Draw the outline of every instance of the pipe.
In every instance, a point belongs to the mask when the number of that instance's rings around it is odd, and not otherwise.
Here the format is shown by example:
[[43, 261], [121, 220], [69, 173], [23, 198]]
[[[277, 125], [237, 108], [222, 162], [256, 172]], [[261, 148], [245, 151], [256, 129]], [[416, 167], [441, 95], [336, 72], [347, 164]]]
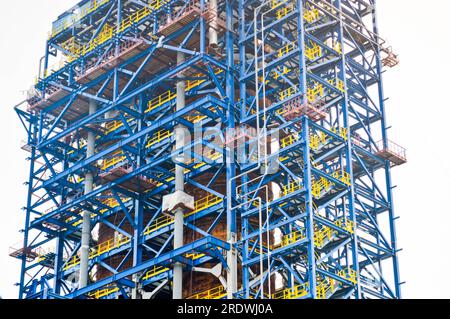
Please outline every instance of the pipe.
[[[80, 266], [79, 289], [86, 287], [88, 283], [89, 254], [89, 248], [91, 236], [91, 232], [90, 217], [91, 212], [88, 210], [84, 210], [83, 212], [82, 235], [80, 252], [81, 250], [80, 261]], [[87, 143], [86, 158], [93, 156], [95, 152], [95, 141], [96, 137], [94, 132], [88, 131]], [[93, 191], [93, 172], [87, 172], [85, 176], [85, 181], [84, 194], [86, 195]], [[89, 102], [89, 115], [96, 113], [97, 109], [97, 102], [92, 99]]]
[[210, 0], [210, 11], [212, 15], [212, 19], [210, 23], [209, 34], [209, 43], [210, 47], [217, 47], [218, 45], [218, 35], [217, 31], [218, 27], [218, 7], [217, 0]]
[[[184, 212], [182, 207], [175, 209], [174, 220], [174, 250], [183, 246], [184, 225]], [[183, 267], [181, 263], [177, 262], [173, 266], [173, 299], [182, 299], [182, 292], [183, 282], [182, 278], [183, 274]], [[181, 80], [177, 82], [176, 88], [177, 94], [176, 106], [177, 112], [185, 107], [185, 94], [186, 88], [185, 81]], [[184, 168], [180, 165], [175, 165], [175, 191], [184, 191]], [[185, 141], [185, 135], [184, 133], [185, 129], [183, 125], [177, 125], [175, 129], [176, 149], [180, 149], [184, 147]], [[177, 64], [179, 65], [183, 63], [185, 59], [184, 53], [178, 51], [177, 56]], [[184, 155], [182, 155], [181, 160], [184, 161]]]

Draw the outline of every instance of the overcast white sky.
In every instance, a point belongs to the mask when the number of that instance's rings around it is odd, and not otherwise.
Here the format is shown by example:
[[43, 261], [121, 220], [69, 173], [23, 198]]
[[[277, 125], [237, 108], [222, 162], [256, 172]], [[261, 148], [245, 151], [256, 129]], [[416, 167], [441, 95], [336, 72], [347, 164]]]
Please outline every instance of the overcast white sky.
[[[409, 164], [393, 170], [393, 180], [397, 187], [394, 194], [396, 212], [401, 218], [397, 221], [399, 247], [403, 248], [400, 257], [401, 278], [407, 283], [403, 286], [403, 298], [450, 298], [450, 278], [447, 274], [450, 263], [450, 256], [448, 252], [450, 216], [447, 200], [450, 193], [450, 156], [448, 119], [450, 115], [448, 101], [445, 96], [449, 91], [450, 60], [447, 55], [450, 49], [448, 18], [450, 0], [430, 0], [426, 2], [418, 0], [378, 0], [380, 30], [382, 35], [394, 48], [401, 58], [401, 64], [385, 74], [385, 91], [388, 98], [388, 122], [392, 127], [390, 134], [391, 139], [408, 149]], [[45, 41], [52, 22], [62, 12], [79, 1], [73, 0], [23, 0], [9, 2], [0, 9], [0, 132], [2, 148], [0, 152], [0, 200], [3, 207], [0, 211], [0, 295], [4, 298], [17, 298], [17, 288], [13, 284], [19, 280], [20, 263], [8, 256], [9, 246], [21, 240], [18, 230], [23, 227], [23, 213], [21, 209], [25, 204], [26, 188], [23, 184], [28, 175], [27, 153], [20, 149], [20, 140], [25, 138], [24, 131], [12, 107], [24, 99], [23, 91], [31, 86], [37, 73], [38, 61], [44, 52]]]

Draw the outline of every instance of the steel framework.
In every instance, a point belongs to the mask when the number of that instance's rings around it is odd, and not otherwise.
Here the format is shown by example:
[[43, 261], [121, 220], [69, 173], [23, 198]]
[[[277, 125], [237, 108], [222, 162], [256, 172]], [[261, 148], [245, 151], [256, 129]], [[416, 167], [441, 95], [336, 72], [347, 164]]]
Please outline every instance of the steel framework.
[[[22, 261], [19, 298], [170, 298], [175, 264], [182, 265], [184, 272], [209, 271], [222, 285], [183, 296], [196, 299], [235, 298], [299, 299], [304, 298], [401, 298], [390, 169], [406, 162], [405, 150], [388, 140], [382, 77], [383, 69], [397, 65], [399, 59], [378, 35], [375, 0], [222, 0], [216, 1], [194, 0], [84, 0], [58, 18], [49, 37], [38, 78], [29, 98], [15, 108], [29, 137], [25, 146], [30, 164], [23, 244], [10, 253]], [[163, 199], [174, 193], [180, 174], [187, 193], [201, 192], [190, 209], [184, 208], [179, 225], [173, 212], [163, 209]], [[193, 242], [174, 244], [176, 226], [196, 234]], [[101, 241], [98, 228], [107, 228], [114, 234], [108, 241]], [[226, 224], [226, 239], [213, 235], [218, 224]], [[80, 284], [83, 263], [87, 265], [86, 285]], [[184, 142], [178, 138], [177, 127], [186, 131]], [[222, 179], [227, 187], [215, 187]]]

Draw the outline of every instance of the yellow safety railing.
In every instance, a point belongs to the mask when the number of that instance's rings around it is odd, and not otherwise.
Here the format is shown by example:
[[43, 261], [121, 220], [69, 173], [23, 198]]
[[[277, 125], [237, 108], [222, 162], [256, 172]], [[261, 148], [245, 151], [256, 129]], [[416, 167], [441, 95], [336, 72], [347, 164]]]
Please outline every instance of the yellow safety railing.
[[299, 88], [298, 86], [293, 86], [295, 87], [289, 87], [289, 88], [284, 90], [280, 92], [279, 91], [278, 97], [280, 101], [286, 100], [287, 99], [293, 95], [294, 95], [298, 92]]
[[293, 41], [293, 42], [287, 44], [280, 48], [277, 52], [277, 57], [279, 58], [283, 58], [281, 57], [285, 56], [293, 51], [297, 48], [297, 41]]
[[289, 74], [292, 70], [289, 68], [285, 66], [281, 66], [283, 67], [277, 67], [277, 69], [272, 71], [272, 77], [276, 80], [283, 75], [285, 75]]
[[333, 279], [331, 278], [327, 280], [329, 281], [323, 281], [318, 284], [316, 288], [316, 292], [318, 300], [319, 299], [326, 299], [330, 294], [334, 293], [334, 292], [338, 286], [338, 283]]
[[[188, 217], [206, 209], [215, 205], [223, 201], [223, 198], [213, 195], [209, 195], [199, 200], [194, 203], [195, 208], [194, 211], [188, 213], [183, 216]], [[167, 215], [165, 215], [154, 220], [147, 228], [144, 232], [145, 236], [160, 229], [166, 226], [174, 223], [174, 217]]]
[[334, 134], [338, 135], [344, 139], [345, 140], [349, 139], [348, 138], [348, 129], [344, 127], [332, 127], [331, 130]]
[[287, 2], [287, 0], [272, 0], [271, 3], [271, 8], [274, 9]]
[[223, 201], [223, 198], [213, 195], [208, 195], [208, 196], [199, 200], [195, 202], [195, 209], [193, 213], [191, 213], [191, 214], [199, 212], [215, 205]]
[[[169, 90], [165, 92], [149, 101], [145, 113], [147, 113], [155, 109], [164, 104], [176, 99], [177, 95], [176, 92], [172, 91], [173, 90]], [[203, 83], [207, 81], [206, 79], [197, 79], [195, 80], [191, 80], [187, 81], [186, 86], [186, 91], [188, 91], [199, 86]], [[215, 75], [217, 75], [224, 72], [222, 69], [218, 69], [214, 71]], [[203, 75], [204, 74], [200, 73], [193, 76], [194, 77], [202, 77]]]
[[[81, 44], [76, 42], [75, 38], [70, 39], [63, 44], [63, 47], [69, 51], [72, 55], [67, 59], [70, 62], [92, 51], [115, 36], [117, 30], [120, 34], [137, 22], [138, 23], [156, 10], [160, 9], [161, 7], [169, 2], [168, 0], [154, 0], [145, 7], [135, 12], [123, 19], [119, 27], [106, 24], [96, 38], [85, 44]], [[72, 25], [75, 21], [79, 21], [82, 17], [95, 10], [100, 6], [112, 0], [102, 0], [104, 1], [93, 0], [93, 5], [92, 9], [87, 10], [85, 14], [81, 14], [77, 19], [73, 20], [69, 23], [64, 22], [61, 27], [56, 28], [51, 35], [53, 36], [66, 29]], [[44, 78], [49, 75], [48, 70], [44, 70]]]
[[314, 83], [316, 84], [312, 87], [308, 87], [307, 92], [307, 97], [309, 102], [314, 102], [319, 98], [324, 96], [324, 90], [323, 85], [319, 83]]
[[147, 280], [158, 275], [162, 273], [164, 273], [170, 270], [169, 268], [161, 266], [155, 266], [145, 274], [142, 278], [143, 281]]
[[295, 8], [293, 4], [291, 4], [289, 5], [284, 7], [278, 10], [277, 9], [276, 15], [278, 20], [282, 19], [284, 17], [295, 10], [293, 9]]
[[312, 61], [322, 56], [322, 47], [317, 44], [314, 42], [310, 41], [311, 47], [305, 46], [305, 55], [308, 59]]
[[201, 292], [187, 298], [188, 299], [220, 299], [226, 296], [228, 294], [227, 293], [222, 285], [217, 287], [216, 287], [203, 292]]
[[195, 260], [196, 260], [205, 256], [207, 256], [203, 253], [188, 253], [190, 254], [185, 254], [184, 257], [188, 259]]
[[[311, 149], [315, 150], [319, 150], [320, 145], [328, 143], [327, 142], [327, 137], [325, 133], [321, 132], [318, 134], [310, 134], [310, 145]], [[283, 149], [293, 144], [299, 140], [300, 136], [297, 134], [293, 134], [285, 137], [280, 140], [280, 145], [281, 149]]]
[[280, 242], [277, 244], [272, 245], [271, 249], [276, 249], [288, 246], [289, 245], [296, 243], [306, 238], [304, 230], [299, 230], [283, 236]]
[[[122, 121], [120, 120], [115, 121], [107, 122], [105, 125], [105, 132], [106, 134], [110, 134], [111, 132], [115, 131], [124, 125]], [[132, 121], [132, 119], [130, 119], [126, 121], [128, 122], [128, 123]]]
[[101, 168], [103, 170], [105, 170], [125, 160], [126, 158], [122, 150], [120, 150], [113, 153], [112, 156], [107, 159], [103, 160], [103, 162]]
[[283, 185], [281, 191], [281, 197], [283, 197], [302, 189], [302, 183], [300, 179], [297, 181], [292, 182], [287, 185]]
[[160, 130], [153, 136], [149, 139], [147, 143], [146, 148], [150, 148], [150, 147], [167, 139], [173, 136], [173, 132], [171, 132], [167, 130]]
[[350, 268], [345, 268], [347, 269], [340, 270], [337, 275], [348, 280], [354, 284], [358, 283], [357, 282], [357, 273], [354, 269]]
[[148, 102], [148, 107], [146, 111], [145, 112], [147, 113], [166, 103], [175, 99], [176, 99], [176, 93], [170, 90], [168, 91], [167, 91], [157, 97], [153, 99]]
[[353, 221], [350, 220], [343, 217], [340, 217], [335, 223], [337, 226], [353, 234], [355, 229]]
[[338, 78], [334, 78], [336, 79], [329, 79], [328, 82], [330, 84], [339, 90], [339, 91], [344, 92], [345, 92], [345, 86], [344, 82], [340, 79]]
[[285, 137], [280, 140], [280, 145], [282, 149], [283, 149], [293, 144], [299, 140], [299, 136], [297, 134], [293, 134]]
[[350, 174], [345, 171], [340, 170], [332, 173], [332, 177], [341, 181], [345, 184], [349, 186], [351, 185], [351, 181]]
[[53, 27], [51, 32], [50, 37], [53, 37], [67, 29], [86, 16], [91, 13], [95, 11], [100, 7], [113, 0], [91, 0], [89, 4], [82, 6], [80, 11], [75, 14], [73, 14], [66, 18], [64, 18], [57, 22], [55, 27]]
[[291, 288], [287, 288], [272, 294], [272, 299], [294, 299], [302, 297], [307, 295], [308, 293], [308, 283], [304, 283], [306, 284], [297, 285]]
[[319, 10], [316, 8], [312, 8], [314, 9], [306, 10], [305, 9], [304, 16], [304, 20], [308, 22], [308, 23], [312, 23], [317, 20], [319, 19], [320, 15]]
[[[216, 150], [212, 150], [206, 154], [202, 155], [212, 161], [216, 161], [218, 159], [222, 157], [222, 154], [219, 152], [214, 151]], [[194, 165], [192, 168], [197, 169], [206, 165], [208, 164], [205, 162], [201, 162], [199, 163]], [[170, 178], [165, 179], [165, 182], [169, 182], [174, 180], [176, 178], [172, 177], [168, 177]], [[187, 168], [184, 170], [184, 174], [191, 172], [191, 169]], [[188, 165], [193, 164], [195, 160], [196, 159], [191, 159], [190, 162], [186, 163]], [[159, 187], [163, 185], [163, 182], [159, 182], [156, 186]], [[160, 178], [165, 174], [160, 174], [156, 177]], [[173, 173], [175, 172], [175, 169], [171, 169], [170, 172]], [[152, 189], [148, 190], [149, 191]]]
[[[118, 238], [113, 238], [94, 247], [90, 249], [89, 258], [90, 259], [92, 259], [112, 250], [116, 248], [118, 248], [130, 242], [130, 238], [126, 237]], [[80, 262], [80, 257], [76, 256], [74, 256], [67, 262], [66, 263], [66, 267], [65, 265], [64, 270], [70, 269], [71, 268], [79, 264]]]
[[[103, 204], [109, 207], [109, 209], [105, 208], [105, 209], [100, 210], [100, 213], [103, 213], [107, 211], [116, 207], [120, 206], [119, 202], [117, 201], [118, 200], [112, 197], [102, 201]], [[121, 197], [121, 201], [124, 203], [130, 202], [132, 198], [125, 198]]]
[[315, 197], [317, 199], [321, 198], [322, 194], [330, 189], [332, 185], [332, 182], [327, 179], [323, 177], [320, 177], [319, 180], [313, 181], [311, 190], [313, 197]]
[[88, 293], [88, 296], [93, 298], [98, 299], [105, 297], [119, 291], [119, 288], [117, 287], [113, 287], [111, 288], [107, 288], [95, 291], [95, 292]]
[[328, 227], [324, 226], [321, 227], [323, 228], [317, 228], [314, 233], [314, 245], [320, 248], [324, 246], [327, 242], [331, 240], [336, 233], [336, 231]]

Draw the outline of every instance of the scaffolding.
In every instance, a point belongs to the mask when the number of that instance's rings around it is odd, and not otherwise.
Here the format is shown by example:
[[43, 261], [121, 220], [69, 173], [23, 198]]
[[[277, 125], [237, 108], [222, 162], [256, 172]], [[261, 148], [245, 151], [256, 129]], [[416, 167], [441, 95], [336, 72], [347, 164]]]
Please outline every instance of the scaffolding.
[[[167, 298], [182, 283], [184, 299], [204, 299], [401, 298], [391, 174], [390, 168], [407, 163], [406, 150], [388, 139], [382, 73], [400, 62], [397, 56], [378, 34], [375, 0], [275, 0], [259, 1], [237, 0], [145, 0], [141, 1], [85, 0], [59, 17], [50, 32], [38, 79], [26, 102], [14, 107], [29, 136], [21, 147], [29, 153], [30, 167], [23, 245], [11, 249], [11, 256], [21, 260], [20, 298]], [[184, 274], [202, 271], [212, 278], [208, 290], [190, 286], [174, 275], [177, 264]], [[82, 269], [89, 275], [86, 287], [77, 283]], [[82, 255], [82, 237], [88, 234], [89, 251]], [[161, 204], [170, 197], [175, 202], [167, 212]], [[176, 230], [182, 230], [183, 245], [175, 244]], [[184, 185], [181, 196], [176, 186], [181, 180]]]

